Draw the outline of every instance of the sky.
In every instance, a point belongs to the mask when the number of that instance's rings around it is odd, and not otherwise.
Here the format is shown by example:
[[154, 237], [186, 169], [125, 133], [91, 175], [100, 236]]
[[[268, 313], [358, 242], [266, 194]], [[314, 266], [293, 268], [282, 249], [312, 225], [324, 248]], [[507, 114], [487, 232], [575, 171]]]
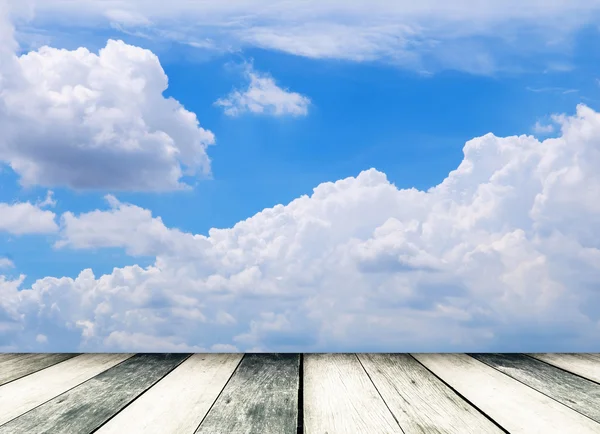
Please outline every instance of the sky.
[[0, 0], [0, 351], [67, 352], [229, 352], [233, 351], [356, 352], [600, 351], [600, 75], [598, 69], [600, 1], [528, 0], [445, 1], [235, 0], [229, 2], [133, 0]]

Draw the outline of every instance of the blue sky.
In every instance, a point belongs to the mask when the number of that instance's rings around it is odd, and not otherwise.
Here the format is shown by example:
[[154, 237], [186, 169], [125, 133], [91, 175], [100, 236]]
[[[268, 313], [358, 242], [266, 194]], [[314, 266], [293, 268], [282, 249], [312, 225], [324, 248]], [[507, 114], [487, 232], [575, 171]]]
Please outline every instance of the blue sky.
[[[593, 167], [571, 165], [584, 154], [597, 159], [598, 55], [593, 49], [600, 35], [593, 22], [574, 22], [553, 33], [546, 28], [561, 14], [575, 13], [561, 2], [543, 18], [515, 17], [502, 8], [490, 16], [481, 11], [480, 21], [498, 19], [499, 37], [477, 30], [460, 32], [451, 22], [414, 37], [415, 48], [390, 60], [387, 41], [366, 25], [365, 47], [361, 53], [344, 45], [345, 32], [320, 35], [342, 38], [333, 45], [310, 45], [312, 40], [259, 17], [244, 26], [245, 42], [229, 50], [190, 46], [210, 33], [211, 44], [233, 44], [240, 35], [192, 25], [179, 14], [181, 34], [171, 35], [173, 23], [161, 18], [162, 9], [153, 3], [145, 13], [134, 0], [117, 14], [90, 0], [75, 27], [59, 17], [63, 3], [35, 4], [27, 14], [14, 5], [0, 25], [7, 29], [14, 23], [20, 53], [36, 52], [42, 44], [72, 50], [86, 46], [92, 59], [110, 38], [126, 43], [120, 55], [137, 59], [142, 47], [155, 55], [169, 82], [162, 96], [175, 99], [214, 135], [214, 143], [195, 151], [210, 158], [210, 176], [182, 176], [189, 190], [129, 187], [124, 180], [117, 189], [109, 177], [142, 176], [161, 180], [157, 162], [137, 169], [153, 151], [152, 142], [141, 142], [149, 154], [133, 157], [124, 150], [130, 138], [117, 127], [108, 161], [90, 185], [83, 179], [103, 157], [91, 147], [79, 156], [73, 149], [94, 141], [81, 114], [59, 120], [56, 132], [50, 124], [52, 105], [41, 101], [35, 118], [21, 110], [17, 98], [33, 98], [48, 89], [37, 78], [36, 93], [22, 93], [17, 86], [4, 88], [0, 124], [11, 131], [1, 143], [0, 204], [32, 203], [31, 212], [51, 212], [58, 227], [17, 231], [8, 222], [0, 238], [0, 255], [13, 264], [5, 269], [6, 301], [25, 290], [26, 300], [5, 303], [0, 347], [43, 350], [56, 348], [126, 350], [218, 349], [355, 350], [517, 349], [546, 341], [549, 349], [593, 349], [600, 330], [597, 313], [582, 312], [581, 305], [597, 297], [591, 285], [599, 267], [581, 258], [600, 249], [593, 224], [585, 237], [573, 227], [585, 225], [598, 216], [575, 180], [557, 188], [553, 177], [571, 168], [590, 194], [595, 193]], [[160, 96], [156, 75], [145, 76], [142, 68], [158, 72], [150, 61], [125, 65], [125, 58], [107, 57], [104, 66], [117, 74], [143, 76], [149, 93], [121, 114], [128, 129], [139, 115], [151, 133], [165, 127], [176, 145], [181, 118], [171, 120], [147, 98]], [[251, 75], [269, 78], [280, 94], [262, 92], [262, 107], [276, 107], [286, 95], [309, 101], [300, 114], [243, 112], [233, 117], [215, 102], [248, 89]], [[127, 101], [108, 95], [112, 88], [77, 74], [60, 52], [51, 52], [44, 74], [99, 91], [93, 106], [129, 106]], [[324, 193], [326, 205], [289, 205], [279, 219], [263, 221], [260, 212], [312, 193], [316, 186], [349, 178], [354, 190]], [[562, 303], [568, 305], [573, 331], [554, 341], [559, 325], [553, 316]], [[344, 299], [344, 306], [331, 324], [310, 308]], [[192, 324], [194, 314], [203, 317], [203, 332], [179, 334], [164, 322]], [[468, 157], [463, 153], [464, 143], [491, 133], [498, 139]], [[202, 247], [195, 234], [208, 237], [210, 228], [224, 229], [225, 245]], [[157, 280], [149, 286], [133, 277], [115, 278], [127, 266], [137, 266]], [[85, 269], [93, 270], [95, 283], [80, 290], [76, 280], [58, 284], [52, 277], [74, 279]], [[391, 339], [395, 331], [429, 326], [419, 341]], [[322, 16], [361, 35], [359, 22], [326, 14]], [[491, 274], [490, 294], [486, 294], [471, 261]], [[121, 208], [135, 211], [112, 214], [105, 195], [114, 195]], [[574, 243], [572, 252], [555, 254], [560, 239]], [[242, 10], [213, 11], [219, 19], [232, 20]], [[103, 314], [84, 304], [89, 290], [93, 305], [107, 304]], [[429, 23], [428, 12], [416, 11], [415, 24]], [[532, 319], [517, 307], [522, 300], [536, 312]], [[83, 157], [81, 177], [66, 175]], [[152, 317], [147, 328], [125, 318]], [[211, 284], [221, 278], [221, 296], [212, 295]], [[52, 189], [55, 205], [38, 205]], [[573, 265], [556, 270], [553, 261], [564, 262], [566, 254]], [[515, 264], [529, 261], [534, 265], [515, 274]], [[443, 181], [459, 188], [441, 194]], [[27, 275], [17, 289], [8, 286], [21, 275]], [[358, 334], [350, 332], [366, 321], [371, 325]], [[380, 309], [384, 298], [399, 310]], [[197, 13], [176, 2], [179, 13]], [[498, 255], [481, 259], [476, 255], [493, 250]], [[533, 135], [524, 146], [515, 136]], [[27, 176], [23, 160], [36, 166]], [[557, 136], [562, 148], [543, 139]], [[579, 103], [591, 113], [575, 114]], [[580, 280], [571, 278], [572, 270], [581, 270]], [[63, 213], [72, 213], [74, 219], [61, 221]], [[568, 117], [552, 121], [552, 115], [563, 113]], [[514, 332], [515, 322], [529, 331]], [[526, 235], [511, 248], [520, 231]], [[102, 116], [93, 122], [114, 122]], [[360, 270], [375, 266], [376, 274]], [[79, 14], [70, 8], [65, 18]], [[511, 182], [499, 175], [509, 171]], [[483, 197], [478, 186], [490, 189]], [[133, 90], [134, 80], [123, 85]], [[477, 202], [488, 197], [484, 208]]]

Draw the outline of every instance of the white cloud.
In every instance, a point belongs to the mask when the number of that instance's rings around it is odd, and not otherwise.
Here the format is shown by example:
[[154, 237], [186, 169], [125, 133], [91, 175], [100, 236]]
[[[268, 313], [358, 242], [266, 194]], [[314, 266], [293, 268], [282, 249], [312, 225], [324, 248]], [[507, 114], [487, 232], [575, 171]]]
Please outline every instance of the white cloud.
[[52, 345], [68, 341], [68, 349], [88, 351], [193, 348], [222, 349], [231, 344], [240, 350], [297, 351], [524, 351], [597, 351], [600, 334], [600, 192], [600, 114], [580, 105], [575, 116], [555, 116], [561, 135], [541, 141], [531, 136], [496, 137], [492, 133], [465, 143], [463, 161], [442, 183], [427, 191], [395, 188], [381, 172], [371, 169], [355, 177], [319, 185], [311, 195], [263, 211], [229, 229], [212, 229], [207, 237], [169, 228], [149, 211], [108, 197], [110, 209], [62, 215], [59, 247], [77, 249], [120, 247], [135, 255], [155, 255], [156, 262], [150, 267], [128, 266], [97, 277], [88, 269], [75, 278], [43, 278], [21, 291], [23, 279], [0, 280], [0, 320], [5, 322], [0, 340], [6, 348], [35, 349], [35, 335], [45, 333]]
[[249, 82], [249, 86], [245, 91], [241, 92], [237, 90], [233, 91], [225, 98], [217, 100], [214, 105], [224, 107], [224, 113], [231, 116], [235, 116], [247, 112], [258, 114], [267, 114], [275, 116], [282, 116], [286, 115], [299, 116], [307, 115], [310, 102], [309, 98], [298, 93], [280, 88], [272, 77], [254, 70], [251, 64], [246, 66], [245, 75]]
[[13, 268], [14, 268], [14, 264], [12, 260], [8, 258], [4, 257], [0, 257], [0, 269]]
[[50, 233], [58, 231], [58, 227], [55, 221], [56, 215], [50, 211], [41, 209], [41, 206], [32, 204], [27, 202], [12, 204], [0, 203], [0, 232], [7, 232], [16, 235], [39, 233]]
[[72, 51], [44, 47], [17, 57], [16, 48], [6, 15], [0, 12], [0, 76], [2, 87], [0, 93], [0, 162], [8, 165], [18, 174], [22, 185], [66, 186], [76, 189], [148, 190], [159, 191], [186, 188], [180, 179], [185, 175], [210, 175], [210, 161], [206, 153], [207, 146], [215, 142], [212, 132], [200, 128], [196, 116], [175, 100], [161, 95], [167, 87], [167, 78], [156, 56], [150, 51], [112, 40], [97, 54], [82, 48]]
[[538, 121], [537, 120], [533, 128], [533, 132], [539, 134], [549, 134], [553, 132], [554, 132], [554, 125], [552, 124], [543, 124]]
[[506, 61], [516, 56], [521, 62], [532, 61], [530, 54], [553, 56], [545, 59], [544, 69], [565, 63], [564, 54], [569, 52], [570, 37], [574, 31], [597, 20], [600, 4], [599, 0], [547, 0], [542, 3], [537, 0], [473, 0], [450, 2], [444, 0], [402, 1], [377, 0], [373, 1], [309, 0], [294, 2], [279, 0], [235, 0], [224, 2], [192, 2], [185, 0], [162, 1], [156, 0], [126, 0], [107, 6], [103, 0], [34, 0], [37, 11], [37, 26], [55, 23], [63, 25], [100, 26], [117, 23], [131, 31], [141, 28], [144, 33], [186, 42], [209, 39], [224, 49], [255, 47], [278, 50], [307, 57], [345, 59], [358, 61], [384, 59], [417, 69], [457, 68], [479, 73], [487, 73], [506, 66]]
[[38, 202], [37, 204], [40, 208], [47, 207], [53, 207], [55, 206], [57, 202], [54, 198], [54, 192], [50, 190], [49, 190], [44, 200]]

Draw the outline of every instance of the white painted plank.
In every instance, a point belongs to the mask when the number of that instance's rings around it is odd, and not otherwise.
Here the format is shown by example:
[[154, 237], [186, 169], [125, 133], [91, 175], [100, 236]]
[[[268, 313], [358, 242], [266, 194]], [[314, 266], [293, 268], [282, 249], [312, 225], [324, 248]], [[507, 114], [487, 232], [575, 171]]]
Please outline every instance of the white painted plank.
[[76, 386], [132, 356], [132, 354], [82, 354], [7, 384], [0, 386], [0, 425], [5, 423]]
[[600, 385], [592, 381], [559, 368], [523, 354], [496, 354], [486, 353], [484, 354], [469, 354], [474, 358], [533, 388], [580, 413], [600, 423]]
[[402, 433], [401, 429], [360, 363], [355, 354], [306, 354], [304, 358], [304, 434], [366, 433], [373, 434], [383, 434]]
[[414, 357], [472, 403], [512, 434], [563, 434], [567, 433], [590, 434], [600, 434], [600, 424], [599, 424], [524, 384], [517, 381], [497, 370], [465, 354], [413, 354]]
[[368, 374], [399, 423], [405, 434], [500, 434], [504, 432], [467, 402], [408, 354], [359, 354], [358, 357]]
[[600, 383], [600, 356], [597, 354], [563, 354], [541, 353], [539, 354], [528, 354], [529, 356], [578, 375], [593, 381]]
[[124, 433], [133, 434], [193, 434], [204, 417], [235, 370], [243, 355], [239, 354], [194, 354], [145, 393], [95, 432], [98, 434], [120, 434]]

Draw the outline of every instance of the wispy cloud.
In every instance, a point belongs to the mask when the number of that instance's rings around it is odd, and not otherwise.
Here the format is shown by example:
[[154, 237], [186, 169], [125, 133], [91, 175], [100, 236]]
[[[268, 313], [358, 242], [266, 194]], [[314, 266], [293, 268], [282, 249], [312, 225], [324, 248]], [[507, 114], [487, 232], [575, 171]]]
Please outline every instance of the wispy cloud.
[[12, 260], [6, 257], [0, 257], [0, 269], [14, 268], [14, 264]]
[[533, 132], [541, 135], [548, 134], [552, 133], [555, 129], [554, 125], [552, 124], [543, 124], [538, 121], [537, 121], [533, 127]]
[[279, 87], [273, 78], [267, 74], [256, 71], [251, 64], [246, 64], [244, 76], [250, 81], [248, 86], [244, 91], [234, 90], [227, 97], [217, 100], [214, 104], [223, 108], [226, 115], [233, 116], [237, 116], [243, 113], [265, 114], [275, 116], [283, 116], [287, 115], [296, 116], [304, 116], [308, 114], [308, 108], [311, 102], [309, 98], [298, 93]]
[[577, 89], [573, 89], [558, 87], [544, 87], [540, 88], [526, 87], [526, 90], [537, 93], [551, 93], [570, 94], [579, 92], [579, 90]]
[[548, 53], [553, 55], [540, 62], [540, 68], [568, 63], [565, 57], [568, 35], [597, 19], [600, 3], [594, 0], [549, 0], [541, 8], [536, 0], [498, 0], [449, 2], [445, 0], [403, 1], [375, 0], [370, 1], [310, 0], [295, 2], [276, 0], [258, 0], [250, 2], [244, 0], [191, 2], [187, 0], [126, 0], [116, 3], [108, 10], [103, 0], [89, 0], [82, 2], [59, 0], [32, 0], [39, 16], [50, 16], [58, 24], [70, 26], [82, 21], [96, 25], [119, 26], [130, 33], [138, 29], [180, 41], [188, 40], [211, 49], [221, 46], [240, 48], [251, 46], [280, 51], [313, 58], [331, 58], [357, 61], [374, 60], [388, 60], [419, 70], [428, 70], [432, 67], [446, 67], [488, 72], [505, 65], [498, 57], [516, 57], [523, 61], [531, 60], [531, 52], [538, 59]]

